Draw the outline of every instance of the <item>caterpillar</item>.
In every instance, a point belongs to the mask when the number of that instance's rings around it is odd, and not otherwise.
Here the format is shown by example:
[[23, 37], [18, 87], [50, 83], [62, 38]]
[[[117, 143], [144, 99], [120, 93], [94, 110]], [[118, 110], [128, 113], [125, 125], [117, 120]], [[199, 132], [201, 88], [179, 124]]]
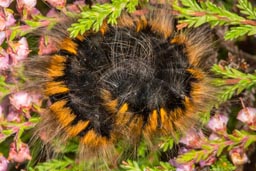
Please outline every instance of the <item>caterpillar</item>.
[[208, 110], [210, 104], [214, 99], [213, 95], [214, 88], [211, 84], [207, 68], [206, 61], [214, 52], [210, 33], [204, 29], [195, 29], [176, 31], [173, 16], [169, 10], [156, 8], [139, 15], [123, 13], [119, 18], [117, 25], [112, 26], [104, 23], [98, 32], [90, 31], [71, 39], [66, 31], [70, 24], [69, 19], [56, 25], [52, 30], [46, 33], [58, 45], [58, 51], [53, 54], [33, 58], [27, 63], [26, 68], [27, 75], [34, 88], [41, 92], [51, 103], [42, 116], [42, 120], [38, 126], [39, 130], [46, 131], [48, 144], [57, 139], [62, 145], [69, 139], [78, 139], [80, 147], [80, 156], [87, 158], [99, 157], [109, 158], [116, 156], [117, 152], [115, 147], [118, 142], [123, 142], [125, 147], [135, 148], [143, 138], [148, 144], [154, 143], [154, 139], [164, 136], [173, 136], [177, 133], [185, 133], [187, 129], [196, 126], [202, 114]]

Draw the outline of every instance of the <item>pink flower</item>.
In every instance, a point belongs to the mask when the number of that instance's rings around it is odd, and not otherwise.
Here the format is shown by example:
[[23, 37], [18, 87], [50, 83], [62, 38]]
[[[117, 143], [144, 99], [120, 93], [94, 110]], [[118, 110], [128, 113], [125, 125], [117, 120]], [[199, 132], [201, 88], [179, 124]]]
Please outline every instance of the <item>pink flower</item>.
[[11, 110], [8, 114], [6, 118], [7, 121], [10, 122], [14, 122], [12, 121], [19, 122], [21, 121], [21, 116], [19, 112], [17, 111], [15, 111]]
[[216, 160], [215, 154], [210, 156], [206, 159], [207, 160], [201, 161], [199, 163], [200, 167], [211, 166]]
[[41, 15], [40, 9], [39, 11], [37, 8], [32, 8], [30, 11], [30, 15], [33, 16]]
[[228, 117], [224, 115], [220, 114], [215, 114], [210, 120], [207, 126], [214, 132], [226, 132], [226, 126], [228, 121]]
[[25, 9], [30, 11], [31, 10], [36, 6], [37, 0], [17, 0], [17, 9], [20, 10]]
[[179, 142], [184, 144], [191, 148], [200, 148], [204, 142], [205, 143], [207, 141], [206, 137], [204, 135], [201, 130], [190, 129], [186, 134], [186, 135], [181, 138]]
[[7, 27], [12, 26], [16, 21], [14, 18], [14, 17], [11, 10], [5, 9], [1, 9], [0, 7], [0, 31], [2, 31]]
[[0, 45], [4, 42], [6, 35], [4, 31], [0, 31]]
[[10, 103], [18, 110], [22, 109], [23, 108], [29, 108], [31, 107], [32, 99], [30, 95], [28, 93], [24, 92], [20, 91], [22, 92], [15, 93], [13, 94], [8, 98], [10, 99]]
[[178, 163], [175, 159], [171, 159], [170, 161], [169, 159], [169, 162], [172, 166], [176, 167], [176, 171], [195, 171], [195, 168], [194, 161], [191, 161], [187, 163], [181, 163], [183, 164]]
[[6, 18], [6, 24], [5, 22], [6, 26], [7, 27], [14, 25], [16, 21], [11, 11], [7, 10], [5, 10], [6, 12], [5, 11], [6, 16], [5, 14]]
[[0, 48], [0, 71], [3, 70], [4, 70], [8, 69], [10, 65], [9, 66], [10, 59], [9, 61], [9, 56], [6, 52], [5, 50]]
[[252, 130], [256, 130], [256, 108], [246, 107], [241, 110], [240, 111], [237, 116], [237, 119], [247, 124], [248, 124], [248, 125]]
[[12, 0], [0, 0], [0, 6], [5, 8], [8, 7], [9, 7], [9, 6], [12, 2]]
[[18, 63], [18, 61], [20, 61], [26, 58], [27, 58], [28, 54], [30, 53], [28, 45], [28, 43], [25, 37], [23, 37], [17, 42], [13, 42], [9, 43], [9, 47], [8, 47], [7, 51], [10, 55], [12, 57], [13, 63], [14, 65]]
[[34, 92], [30, 93], [30, 95], [32, 99], [33, 104], [35, 104], [40, 105], [42, 98], [42, 94]]
[[[110, 0], [96, 0], [96, 2], [101, 4], [110, 2]], [[157, 1], [157, 5], [158, 3], [160, 1]]]
[[8, 171], [8, 164], [9, 162], [4, 156], [0, 155], [0, 171]]
[[214, 140], [212, 141], [216, 140], [220, 140], [222, 138], [220, 136], [214, 133], [211, 133], [209, 137], [209, 140]]
[[55, 18], [59, 17], [59, 15], [57, 11], [55, 10], [57, 9], [52, 8], [47, 12], [46, 16], [48, 17]]
[[231, 159], [234, 165], [242, 165], [248, 162], [249, 161], [247, 156], [243, 149], [239, 148], [235, 148], [233, 149], [229, 152], [229, 154]]
[[195, 171], [195, 167], [194, 164], [185, 164], [181, 165], [177, 167], [176, 166], [176, 171]]
[[29, 20], [33, 18], [30, 16], [34, 16], [41, 13], [40, 12], [39, 10], [35, 8], [37, 1], [38, 0], [17, 0], [17, 3], [16, 8], [19, 13], [20, 13], [23, 20]]
[[46, 36], [42, 36], [40, 39], [39, 44], [39, 49], [38, 54], [41, 55], [45, 55], [50, 54], [57, 51], [57, 48], [55, 42], [54, 44], [54, 40], [53, 42], [50, 37]]
[[[4, 117], [3, 108], [4, 107], [0, 106], [0, 121], [4, 120]], [[1, 128], [0, 126], [0, 130], [1, 132]]]
[[58, 9], [60, 9], [64, 7], [65, 7], [66, 3], [66, 0], [46, 0], [46, 2], [47, 2], [52, 6]]
[[75, 1], [74, 3], [70, 4], [69, 4], [66, 6], [68, 11], [76, 12], [77, 13], [81, 12], [81, 6], [85, 5], [85, 2], [83, 1]]
[[13, 161], [16, 162], [21, 163], [27, 160], [31, 160], [32, 158], [30, 154], [30, 151], [28, 145], [24, 143], [21, 144], [19, 148], [17, 148], [14, 142], [12, 144], [11, 142], [9, 153], [8, 159]]

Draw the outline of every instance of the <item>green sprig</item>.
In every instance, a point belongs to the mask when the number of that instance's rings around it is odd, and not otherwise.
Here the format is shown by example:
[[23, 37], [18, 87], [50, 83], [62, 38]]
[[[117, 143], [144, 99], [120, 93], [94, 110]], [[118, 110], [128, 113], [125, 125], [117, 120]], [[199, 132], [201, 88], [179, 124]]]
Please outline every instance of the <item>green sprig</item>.
[[241, 93], [241, 92], [245, 90], [249, 90], [254, 87], [256, 86], [256, 73], [252, 74], [246, 73], [244, 73], [233, 68], [228, 67], [222, 68], [220, 66], [216, 65], [214, 65], [211, 70], [211, 71], [217, 75], [222, 77], [224, 79], [215, 79], [213, 83], [220, 87], [221, 87], [222, 90], [220, 94], [220, 100], [223, 102], [231, 98], [235, 95], [237, 95]]
[[239, 4], [236, 6], [239, 8], [241, 13], [247, 15], [247, 18], [250, 19], [256, 19], [256, 8], [253, 8], [252, 4], [248, 2], [250, 1], [247, 0], [239, 0]]
[[71, 33], [70, 34], [71, 37], [75, 37], [80, 34], [82, 35], [83, 34], [87, 31], [91, 29], [95, 31], [98, 31], [103, 23], [103, 21], [107, 19], [107, 23], [111, 24], [113, 25], [117, 23], [117, 19], [121, 14], [124, 9], [125, 9], [130, 13], [136, 10], [136, 6], [138, 5], [138, 0], [112, 0], [112, 3], [98, 4], [93, 5], [90, 9], [84, 9], [86, 10], [81, 13], [81, 18], [77, 20], [79, 21], [76, 23], [72, 24], [70, 28], [67, 30]]
[[173, 5], [174, 9], [178, 11], [181, 14], [177, 17], [181, 18], [180, 22], [188, 24], [188, 27], [198, 27], [208, 22], [212, 27], [219, 25], [219, 26], [224, 25], [228, 25], [232, 27], [226, 33], [224, 37], [227, 40], [232, 40], [244, 35], [256, 35], [256, 9], [251, 6], [253, 5], [247, 1], [249, 0], [239, 0], [237, 7], [240, 9], [241, 13], [246, 15], [246, 17], [241, 16], [228, 10], [223, 6], [218, 6], [208, 0], [206, 1], [202, 1], [199, 3], [195, 0], [181, 0], [182, 6], [179, 5], [177, 0]]
[[19, 130], [19, 135], [17, 135], [19, 139], [21, 137], [23, 132], [26, 130], [28, 130], [34, 128], [34, 126], [38, 123], [40, 119], [37, 117], [33, 117], [29, 119], [30, 120], [25, 122], [19, 123], [15, 122], [1, 121], [0, 126], [7, 128], [9, 128], [1, 131], [1, 132], [3, 135], [0, 139], [0, 143], [1, 143], [7, 139], [9, 137], [18, 132], [16, 131], [18, 130], [12, 129], [14, 128], [18, 128]]
[[71, 171], [69, 170], [75, 171], [79, 171], [79, 167], [73, 162], [75, 161], [66, 157], [64, 157], [64, 158], [60, 160], [56, 159], [50, 160], [46, 162], [39, 164], [34, 168], [29, 168], [29, 171], [44, 171], [48, 170], [55, 171]]
[[161, 144], [160, 149], [162, 149], [163, 152], [165, 152], [173, 148], [175, 142], [173, 138], [171, 137], [163, 137], [163, 141], [165, 141]]
[[3, 93], [4, 94], [8, 94], [10, 91], [8, 87], [8, 85], [5, 81], [6, 78], [4, 76], [0, 76], [0, 92], [3, 94], [0, 96], [4, 97]]
[[136, 161], [127, 160], [129, 161], [125, 162], [122, 162], [124, 163], [120, 166], [123, 170], [128, 171], [172, 171], [176, 170], [173, 166], [169, 165], [171, 164], [166, 162], [161, 162], [160, 161], [159, 166], [149, 167], [150, 166], [145, 166], [140, 164]]
[[232, 133], [234, 134], [229, 134], [227, 135], [223, 138], [216, 140], [209, 141], [203, 145], [202, 145], [201, 149], [197, 150], [191, 150], [186, 153], [183, 154], [178, 156], [177, 161], [179, 163], [186, 163], [192, 161], [198, 162], [201, 161], [207, 160], [211, 155], [215, 155], [216, 153], [216, 157], [219, 157], [223, 152], [225, 148], [229, 151], [235, 148], [236, 147], [242, 147], [246, 150], [251, 144], [256, 142], [256, 137], [255, 133], [248, 132], [243, 130], [242, 131], [236, 130]]
[[222, 155], [214, 164], [210, 166], [210, 171], [234, 171], [236, 168], [228, 159], [226, 155]]

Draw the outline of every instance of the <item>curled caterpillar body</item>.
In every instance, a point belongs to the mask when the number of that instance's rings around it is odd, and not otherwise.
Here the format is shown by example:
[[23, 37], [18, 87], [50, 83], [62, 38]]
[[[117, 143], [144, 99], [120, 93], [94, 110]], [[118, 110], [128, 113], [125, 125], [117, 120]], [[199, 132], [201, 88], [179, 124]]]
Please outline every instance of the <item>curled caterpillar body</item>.
[[212, 91], [212, 87], [209, 83], [210, 78], [205, 71], [205, 59], [213, 53], [210, 37], [206, 32], [200, 29], [180, 32], [175, 32], [172, 15], [166, 10], [158, 10], [139, 16], [122, 14], [116, 26], [103, 25], [99, 32], [89, 32], [71, 40], [65, 31], [67, 27], [62, 23], [48, 34], [55, 40], [60, 50], [52, 55], [41, 57], [31, 61], [28, 66], [28, 73], [38, 87], [50, 100], [51, 104], [38, 127], [48, 133], [48, 142], [56, 138], [63, 142], [76, 137], [79, 139], [81, 148], [80, 153], [84, 156], [90, 156], [101, 155], [110, 156], [114, 154], [115, 144], [120, 141], [124, 141], [127, 145], [136, 146], [143, 137], [148, 142], [162, 135], [173, 135], [178, 132], [183, 132], [195, 125], [203, 112], [207, 110], [208, 105], [213, 99], [210, 95]]

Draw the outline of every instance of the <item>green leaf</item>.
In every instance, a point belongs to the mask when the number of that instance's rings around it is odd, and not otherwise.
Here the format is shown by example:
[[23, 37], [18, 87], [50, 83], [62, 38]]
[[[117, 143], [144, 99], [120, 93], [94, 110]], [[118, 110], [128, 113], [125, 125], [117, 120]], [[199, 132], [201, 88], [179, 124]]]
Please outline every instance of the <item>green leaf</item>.
[[141, 169], [139, 165], [136, 161], [134, 161], [128, 160], [126, 164], [122, 164], [121, 167], [122, 168], [128, 171], [143, 171], [142, 167]]
[[237, 39], [239, 37], [246, 35], [252, 35], [256, 34], [256, 26], [244, 25], [240, 25], [242, 26], [232, 27], [231, 28], [231, 29], [225, 33], [225, 37], [224, 35], [225, 40], [230, 40]]
[[71, 37], [75, 37], [79, 34], [83, 34], [87, 31], [91, 29], [97, 32], [100, 28], [105, 20], [109, 23], [113, 25], [117, 23], [117, 18], [121, 15], [122, 11], [126, 8], [128, 12], [132, 12], [135, 11], [139, 1], [137, 0], [112, 0], [112, 3], [96, 4], [91, 7], [91, 9], [88, 9], [84, 10], [81, 14], [81, 18], [77, 20], [79, 21], [76, 23], [72, 24], [70, 28], [68, 28]]
[[217, 154], [215, 155], [220, 156], [224, 149], [225, 148], [227, 147], [223, 144], [220, 144], [217, 150]]
[[[251, 90], [251, 88], [256, 86], [256, 74], [250, 74], [244, 73], [235, 69], [229, 67], [221, 68], [220, 66], [216, 65], [214, 65], [211, 70], [214, 73], [219, 76], [221, 76], [224, 78], [223, 80], [217, 79], [213, 81], [213, 83], [221, 88], [222, 88], [221, 94], [219, 96], [221, 101], [223, 102], [231, 98], [232, 98], [233, 95], [238, 94], [245, 90]], [[236, 83], [229, 85], [225, 79], [232, 79], [237, 82]]]
[[210, 171], [233, 171], [237, 168], [227, 159], [228, 158], [224, 155], [220, 157], [214, 164], [210, 166]]
[[196, 0], [181, 0], [182, 4], [186, 7], [187, 7], [200, 11], [201, 9], [201, 8], [197, 2]]
[[253, 8], [251, 3], [248, 2], [248, 0], [239, 0], [238, 9], [239, 7], [242, 13], [247, 15], [247, 18], [237, 14], [228, 10], [223, 6], [218, 6], [210, 1], [209, 0], [205, 1], [200, 1], [200, 5], [196, 0], [181, 0], [182, 7], [176, 0], [172, 5], [174, 9], [180, 13], [179, 17], [180, 19], [179, 23], [184, 23], [188, 24], [188, 27], [198, 27], [208, 22], [212, 27], [224, 25], [228, 25], [231, 29], [226, 32], [225, 37], [226, 40], [231, 40], [236, 39], [241, 36], [248, 35], [255, 35], [256, 33], [255, 18], [256, 20], [256, 8]]
[[186, 163], [193, 160], [198, 160], [200, 158], [201, 154], [199, 152], [201, 151], [192, 150], [190, 151], [179, 156], [178, 155], [177, 162], [180, 163]]
[[47, 161], [43, 163], [38, 164], [35, 168], [29, 168], [29, 171], [60, 171], [71, 171], [69, 170], [75, 171], [79, 171], [79, 167], [74, 162], [74, 160], [72, 160], [66, 157], [62, 158], [64, 159], [55, 159]]
[[167, 152], [165, 151], [172, 149], [174, 144], [174, 139], [170, 137], [166, 137], [168, 138], [164, 138], [164, 142], [165, 143], [161, 144], [160, 149], [164, 150], [163, 151], [163, 152]]
[[251, 3], [247, 0], [239, 0], [238, 3], [237, 7], [242, 11], [239, 11], [243, 14], [247, 15], [248, 19], [256, 19], [256, 9], [254, 8], [253, 7]]

